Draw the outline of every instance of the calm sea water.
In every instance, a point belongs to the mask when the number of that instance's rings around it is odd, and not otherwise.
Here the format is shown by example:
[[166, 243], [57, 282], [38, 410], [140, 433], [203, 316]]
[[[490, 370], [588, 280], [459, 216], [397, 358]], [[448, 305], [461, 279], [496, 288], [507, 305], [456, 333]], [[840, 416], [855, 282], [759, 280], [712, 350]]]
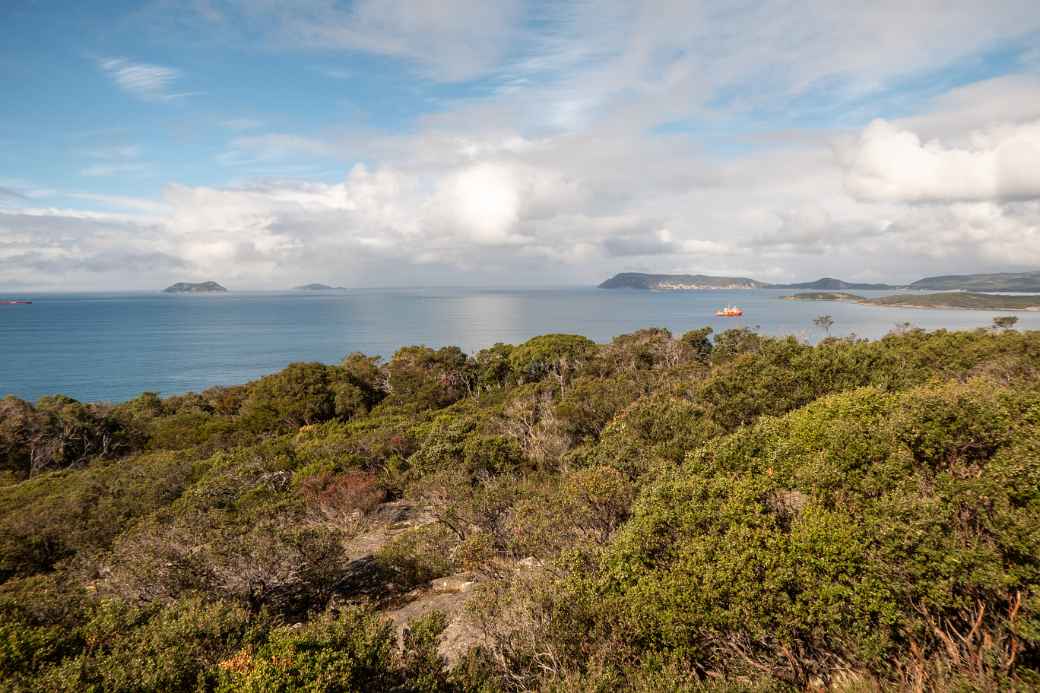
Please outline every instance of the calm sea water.
[[[0, 392], [32, 400], [47, 394], [62, 393], [84, 401], [122, 401], [148, 390], [166, 395], [243, 382], [277, 370], [291, 362], [312, 360], [334, 363], [353, 350], [386, 357], [404, 345], [458, 346], [470, 353], [497, 342], [518, 343], [536, 335], [554, 332], [578, 333], [601, 342], [646, 326], [662, 326], [676, 333], [707, 325], [719, 330], [746, 325], [774, 335], [792, 334], [813, 342], [824, 335], [811, 321], [824, 312], [834, 317], [833, 334], [880, 337], [902, 321], [927, 329], [962, 329], [989, 326], [994, 313], [982, 311], [897, 309], [852, 304], [785, 301], [778, 299], [791, 291], [715, 291], [672, 293], [565, 288], [557, 289], [439, 289], [357, 290], [341, 293], [232, 293], [215, 295], [121, 294], [53, 294], [1, 297], [32, 299], [33, 305], [0, 306]], [[726, 304], [739, 304], [746, 312], [742, 319], [715, 318], [714, 311]], [[1018, 312], [1020, 329], [1040, 329], [1040, 314]]]

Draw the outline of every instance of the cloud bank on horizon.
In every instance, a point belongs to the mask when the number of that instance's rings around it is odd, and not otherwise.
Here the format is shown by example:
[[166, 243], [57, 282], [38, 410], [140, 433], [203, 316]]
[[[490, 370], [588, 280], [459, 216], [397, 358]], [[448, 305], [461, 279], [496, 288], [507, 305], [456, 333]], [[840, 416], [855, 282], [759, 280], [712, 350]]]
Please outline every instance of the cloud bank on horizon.
[[416, 285], [591, 284], [619, 271], [704, 272], [782, 281], [833, 275], [852, 280], [904, 281], [935, 273], [1036, 269], [1040, 264], [1040, 20], [1033, 0], [844, 3], [756, 1], [733, 6], [710, 2], [459, 0], [300, 0], [289, 5], [241, 0], [192, 0], [79, 6], [13, 0], [0, 9], [0, 114], [0, 289], [156, 289], [174, 281], [214, 279], [234, 288], [279, 288], [315, 280], [357, 286]]

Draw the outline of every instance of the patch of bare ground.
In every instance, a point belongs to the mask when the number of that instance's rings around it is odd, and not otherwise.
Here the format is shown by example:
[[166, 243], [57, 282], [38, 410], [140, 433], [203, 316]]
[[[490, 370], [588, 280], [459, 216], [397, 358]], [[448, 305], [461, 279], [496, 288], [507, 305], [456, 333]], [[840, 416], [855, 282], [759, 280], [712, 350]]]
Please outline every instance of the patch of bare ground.
[[466, 616], [466, 604], [478, 582], [478, 577], [472, 573], [460, 573], [450, 576], [433, 580], [429, 583], [413, 590], [405, 596], [408, 601], [399, 607], [386, 613], [396, 627], [399, 638], [403, 636], [403, 632], [412, 621], [435, 610], [443, 612], [447, 619], [447, 626], [441, 637], [438, 651], [448, 661], [449, 665], [456, 663], [470, 648], [482, 640], [483, 634], [479, 627]]
[[382, 606], [390, 604], [401, 596], [401, 590], [395, 582], [394, 577], [377, 558], [377, 553], [395, 537], [413, 528], [430, 524], [435, 521], [429, 513], [406, 501], [391, 501], [379, 505], [365, 516], [363, 531], [345, 542], [345, 550], [349, 559], [344, 576], [336, 587], [339, 598], [345, 601], [366, 601]]
[[392, 621], [400, 639], [411, 621], [435, 610], [443, 612], [447, 618], [448, 625], [441, 637], [439, 651], [450, 663], [454, 663], [482, 638], [480, 629], [465, 617], [465, 606], [480, 578], [476, 574], [468, 572], [437, 578], [408, 591], [402, 590], [395, 578], [377, 558], [379, 552], [396, 537], [407, 531], [434, 523], [435, 519], [429, 512], [407, 501], [400, 500], [380, 504], [366, 515], [363, 531], [344, 544], [351, 562], [337, 592], [344, 601], [364, 601], [375, 605], [381, 613]]

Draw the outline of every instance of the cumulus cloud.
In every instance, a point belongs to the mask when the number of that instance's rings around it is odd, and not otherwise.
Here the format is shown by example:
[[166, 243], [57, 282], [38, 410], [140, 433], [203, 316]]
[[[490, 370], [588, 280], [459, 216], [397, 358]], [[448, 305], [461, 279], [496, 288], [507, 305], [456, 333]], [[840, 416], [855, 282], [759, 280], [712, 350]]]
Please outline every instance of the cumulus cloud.
[[161, 243], [162, 229], [144, 216], [91, 212], [58, 208], [27, 208], [16, 210], [0, 210], [0, 284], [34, 285], [53, 288], [62, 286], [69, 280], [73, 286], [91, 286], [97, 277], [115, 274], [126, 276], [183, 266], [183, 259], [154, 248]]
[[705, 257], [734, 255], [734, 248], [727, 244], [716, 241], [695, 238], [689, 239], [677, 239], [669, 228], [658, 228], [651, 231], [628, 233], [612, 233], [602, 241], [602, 247], [608, 256], [621, 258], [670, 255], [671, 256], [684, 256]]
[[[424, 275], [415, 268], [428, 267], [446, 277], [465, 269], [489, 284], [502, 281], [505, 267], [543, 271], [545, 262], [568, 263], [602, 254], [601, 243], [619, 225], [615, 219], [600, 215], [574, 216], [582, 201], [560, 173], [515, 161], [462, 162], [448, 171], [431, 172], [420, 167], [384, 166], [374, 169], [356, 164], [340, 183], [271, 182], [232, 188], [168, 185], [160, 202], [114, 198], [79, 196], [126, 212], [82, 213], [67, 209], [34, 209], [0, 218], [0, 235], [19, 233], [25, 239], [7, 254], [22, 261], [22, 267], [5, 265], [5, 279], [22, 282], [44, 266], [52, 276], [36, 277], [42, 283], [54, 280], [63, 261], [75, 272], [105, 272], [119, 263], [103, 263], [101, 258], [144, 245], [165, 257], [177, 258], [180, 264], [167, 263], [158, 273], [135, 274], [137, 265], [128, 264], [120, 275], [137, 284], [176, 278], [164, 270], [177, 269], [176, 276], [229, 278], [247, 286], [276, 286], [321, 270], [323, 276], [351, 275], [369, 282], [393, 276], [406, 280]], [[72, 260], [77, 257], [93, 258], [90, 263]], [[387, 276], [386, 267], [398, 268]]]
[[[446, 170], [401, 162], [371, 168], [356, 164], [339, 183], [265, 182], [236, 187], [168, 185], [160, 200], [95, 196], [90, 200], [123, 212], [89, 213], [63, 208], [37, 208], [0, 214], [0, 237], [5, 239], [0, 283], [88, 285], [118, 276], [123, 285], [142, 288], [183, 279], [218, 279], [242, 288], [279, 287], [323, 277], [352, 285], [460, 281], [491, 284], [560, 279], [591, 283], [612, 272], [633, 269], [657, 271], [679, 270], [747, 274], [780, 281], [834, 273], [850, 279], [908, 280], [929, 272], [972, 271], [1040, 261], [1040, 203], [1034, 200], [916, 204], [858, 199], [844, 192], [839, 161], [822, 170], [802, 167], [821, 154], [800, 151], [748, 157], [718, 169], [719, 184], [669, 188], [670, 171], [647, 171], [647, 181], [631, 178], [632, 166], [578, 173], [545, 160], [531, 150], [520, 157], [493, 156], [475, 161], [462, 157]], [[634, 196], [619, 203], [606, 193], [630, 180]]]
[[847, 186], [853, 194], [862, 199], [923, 202], [1035, 199], [1040, 196], [1040, 120], [1024, 124], [994, 127], [972, 133], [970, 146], [962, 148], [950, 147], [937, 140], [922, 142], [917, 135], [883, 120], [875, 120], [863, 132], [848, 159]]
[[767, 252], [784, 253], [792, 255], [807, 254], [816, 255], [839, 252], [888, 233], [892, 223], [887, 219], [872, 220], [863, 216], [863, 210], [857, 210], [860, 216], [851, 218], [837, 218], [828, 210], [818, 205], [807, 205], [799, 208], [783, 210], [776, 214], [778, 224], [775, 229], [755, 235], [750, 241], [751, 246]]

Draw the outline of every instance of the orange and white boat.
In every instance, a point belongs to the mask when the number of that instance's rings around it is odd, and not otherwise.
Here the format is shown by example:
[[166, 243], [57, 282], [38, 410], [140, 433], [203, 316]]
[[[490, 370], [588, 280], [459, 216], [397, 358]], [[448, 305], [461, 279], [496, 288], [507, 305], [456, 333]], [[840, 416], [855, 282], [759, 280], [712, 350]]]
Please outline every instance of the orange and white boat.
[[724, 308], [716, 311], [716, 316], [723, 317], [737, 317], [743, 315], [743, 310], [736, 306], [728, 306]]

